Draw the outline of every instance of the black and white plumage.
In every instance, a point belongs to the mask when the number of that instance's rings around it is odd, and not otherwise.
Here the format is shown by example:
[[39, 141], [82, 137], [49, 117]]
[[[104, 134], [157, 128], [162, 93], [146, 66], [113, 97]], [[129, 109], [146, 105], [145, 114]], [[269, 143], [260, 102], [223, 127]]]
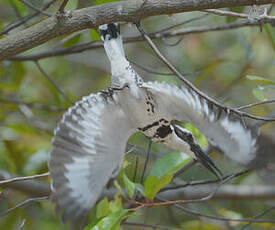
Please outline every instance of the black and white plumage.
[[117, 24], [109, 24], [100, 27], [102, 37], [107, 55], [111, 63], [112, 79], [112, 87], [105, 91], [85, 97], [66, 112], [56, 128], [53, 140], [53, 147], [49, 164], [50, 174], [52, 181], [53, 198], [57, 204], [57, 209], [63, 210], [63, 220], [80, 221], [84, 220], [90, 210], [95, 204], [108, 180], [116, 176], [124, 156], [125, 148], [128, 139], [134, 132], [141, 131], [155, 142], [165, 145], [175, 150], [184, 152], [196, 158], [215, 175], [219, 176], [220, 171], [207, 154], [203, 152], [195, 140], [191, 132], [173, 123], [174, 120], [190, 122], [200, 130], [208, 139], [211, 143], [217, 146], [228, 156], [237, 162], [246, 164], [254, 159], [257, 148], [256, 140], [252, 131], [244, 127], [240, 118], [221, 109], [184, 87], [180, 88], [166, 83], [152, 82], [146, 82], [134, 71], [125, 57], [119, 30]]

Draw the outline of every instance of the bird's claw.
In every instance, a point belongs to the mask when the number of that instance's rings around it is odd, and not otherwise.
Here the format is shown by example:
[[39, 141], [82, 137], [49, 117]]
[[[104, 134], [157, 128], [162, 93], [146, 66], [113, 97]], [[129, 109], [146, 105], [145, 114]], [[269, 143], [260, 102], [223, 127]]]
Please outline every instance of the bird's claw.
[[120, 91], [124, 89], [125, 88], [129, 88], [129, 86], [126, 82], [122, 87], [113, 87], [111, 86], [107, 87], [107, 90], [102, 90], [100, 91], [103, 96], [105, 96], [112, 97], [114, 92], [116, 91]]

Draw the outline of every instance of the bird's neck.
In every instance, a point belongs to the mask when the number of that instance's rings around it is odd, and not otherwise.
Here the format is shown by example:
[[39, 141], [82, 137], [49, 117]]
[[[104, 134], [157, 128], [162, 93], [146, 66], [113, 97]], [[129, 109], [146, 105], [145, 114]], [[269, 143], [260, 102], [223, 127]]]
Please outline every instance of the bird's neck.
[[106, 51], [108, 57], [111, 64], [112, 81], [112, 85], [115, 87], [124, 87], [126, 84], [130, 89], [131, 94], [137, 97], [139, 97], [139, 91], [138, 82], [141, 82], [142, 80], [134, 70], [133, 70], [125, 56], [123, 48], [122, 40], [120, 36], [115, 37], [117, 38], [113, 38], [109, 40], [108, 39], [104, 40], [104, 47]]

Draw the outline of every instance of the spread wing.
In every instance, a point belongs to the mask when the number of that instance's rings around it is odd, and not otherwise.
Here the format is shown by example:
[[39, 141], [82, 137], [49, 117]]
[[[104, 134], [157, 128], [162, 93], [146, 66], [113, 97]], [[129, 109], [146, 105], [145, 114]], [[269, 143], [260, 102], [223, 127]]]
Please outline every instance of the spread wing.
[[68, 110], [64, 115], [57, 128], [52, 143], [53, 147], [50, 158], [49, 165], [50, 174], [52, 182], [53, 199], [57, 204], [57, 210], [63, 210], [63, 217], [64, 221], [70, 217], [70, 220], [74, 222], [84, 222], [88, 213], [99, 197], [103, 188], [112, 176], [119, 168], [124, 155], [126, 143], [129, 137], [135, 130], [126, 116], [114, 99], [104, 94], [98, 94], [85, 97]]
[[250, 162], [255, 156], [257, 148], [256, 143], [256, 139], [252, 131], [244, 126], [240, 117], [234, 114], [230, 114], [226, 111], [214, 105], [198, 95], [198, 94], [184, 87], [180, 88], [176, 86], [165, 83], [153, 82], [147, 82], [142, 86], [152, 94], [157, 106], [157, 108], [160, 114], [167, 119], [173, 120], [186, 121], [191, 123], [207, 137], [210, 143], [218, 147], [228, 156], [232, 159], [240, 163], [246, 164]]

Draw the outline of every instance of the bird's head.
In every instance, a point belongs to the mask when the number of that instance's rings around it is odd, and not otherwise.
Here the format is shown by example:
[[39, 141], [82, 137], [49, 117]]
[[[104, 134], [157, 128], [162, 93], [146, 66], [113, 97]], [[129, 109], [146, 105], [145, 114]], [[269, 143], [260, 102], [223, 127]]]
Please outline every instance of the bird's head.
[[118, 38], [120, 35], [120, 25], [117, 23], [109, 23], [111, 24], [106, 24], [99, 26], [99, 27], [101, 38], [103, 41], [108, 40], [110, 40], [114, 38]]

